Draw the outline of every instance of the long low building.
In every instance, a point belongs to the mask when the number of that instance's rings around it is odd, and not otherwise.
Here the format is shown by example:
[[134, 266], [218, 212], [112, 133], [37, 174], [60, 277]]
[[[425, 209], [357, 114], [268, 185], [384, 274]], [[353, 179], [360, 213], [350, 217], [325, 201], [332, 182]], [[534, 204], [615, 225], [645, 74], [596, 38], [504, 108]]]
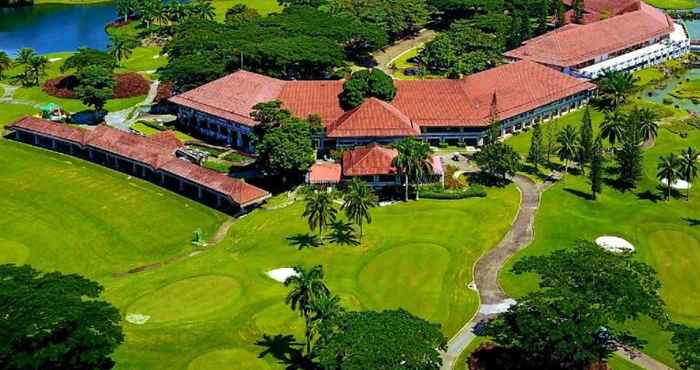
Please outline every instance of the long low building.
[[149, 138], [101, 125], [92, 130], [74, 127], [37, 118], [26, 116], [6, 127], [10, 132], [9, 137], [18, 141], [78, 157], [142, 178], [226, 212], [235, 213], [255, 206], [270, 197], [270, 193], [245, 182], [199, 166], [176, 156], [176, 152], [183, 147], [183, 143], [169, 130]]
[[325, 128], [325, 134], [318, 138], [320, 148], [346, 148], [375, 142], [388, 143], [407, 136], [417, 137], [434, 145], [444, 142], [455, 145], [481, 145], [487, 134], [488, 128], [494, 116], [500, 120], [503, 134], [516, 131], [580, 107], [594, 94], [596, 86], [531, 61], [522, 61], [504, 65], [457, 80], [435, 80], [395, 81], [396, 95], [391, 103], [371, 98], [352, 110], [344, 111], [338, 99], [344, 87], [342, 80], [307, 81], [285, 81], [245, 71], [239, 71], [171, 98], [171, 102], [178, 106], [179, 122], [208, 139], [252, 152], [250, 134], [257, 123], [250, 115], [255, 104], [273, 100], [282, 101], [283, 107], [298, 117], [319, 116]]
[[669, 59], [681, 56], [690, 51], [690, 41], [686, 32], [682, 25], [674, 23], [672, 19], [662, 11], [639, 1], [631, 3], [627, 1], [618, 10], [620, 14], [581, 25], [572, 23], [535, 38], [525, 41], [521, 47], [509, 51], [504, 54], [511, 61], [530, 60], [554, 68], [572, 76], [594, 80], [607, 70], [633, 71], [661, 63]]

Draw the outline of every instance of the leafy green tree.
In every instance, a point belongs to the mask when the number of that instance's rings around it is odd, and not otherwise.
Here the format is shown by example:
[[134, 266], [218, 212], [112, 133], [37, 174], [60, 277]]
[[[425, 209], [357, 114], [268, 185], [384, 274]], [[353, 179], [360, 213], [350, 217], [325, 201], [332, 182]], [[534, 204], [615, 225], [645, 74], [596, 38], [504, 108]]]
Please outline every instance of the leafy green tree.
[[662, 322], [667, 320], [658, 291], [661, 286], [653, 268], [641, 262], [635, 261], [630, 254], [616, 254], [608, 252], [590, 242], [579, 242], [574, 249], [558, 250], [547, 256], [526, 257], [514, 264], [513, 271], [517, 273], [539, 273], [541, 289], [522, 298], [506, 312], [487, 324], [481, 335], [491, 336], [497, 344], [521, 353], [530, 368], [561, 368], [563, 363], [568, 368], [585, 369], [608, 358], [623, 344], [634, 347], [641, 347], [644, 343], [626, 332], [615, 329], [627, 320], [634, 320], [646, 314]]
[[583, 23], [584, 9], [583, 4], [583, 0], [573, 0], [572, 3], [572, 9], [574, 13], [573, 20], [574, 23], [581, 24]]
[[136, 46], [136, 41], [122, 36], [109, 35], [110, 43], [108, 47], [108, 52], [114, 59], [117, 66], [119, 65], [123, 59], [127, 59], [132, 55], [133, 50]]
[[605, 113], [604, 119], [600, 127], [602, 137], [608, 140], [609, 143], [613, 146], [622, 140], [624, 134], [627, 117], [621, 110], [615, 110]]
[[350, 79], [344, 83], [340, 99], [341, 105], [346, 109], [351, 109], [361, 105], [365, 98], [374, 97], [386, 101], [391, 101], [395, 97], [396, 91], [392, 78], [382, 71], [378, 69], [372, 69], [371, 71], [367, 70], [361, 70], [353, 73]]
[[549, 4], [549, 0], [541, 0], [536, 2], [537, 6], [537, 19], [536, 34], [539, 35], [544, 34], [547, 30], [550, 17], [549, 16], [549, 10], [550, 6]]
[[617, 109], [626, 102], [628, 97], [634, 89], [634, 78], [632, 74], [624, 71], [606, 70], [603, 75], [596, 80], [598, 87], [598, 97], [592, 102], [596, 107], [603, 111], [609, 111]]
[[336, 220], [337, 211], [338, 211], [334, 203], [335, 199], [332, 193], [322, 192], [313, 192], [307, 196], [305, 208], [303, 216], [307, 218], [309, 229], [313, 231], [314, 229], [318, 228], [319, 234], [323, 234], [323, 228], [329, 224]]
[[426, 0], [328, 0], [328, 8], [331, 14], [338, 16], [345, 16], [368, 25], [372, 25], [381, 28], [392, 41], [415, 33], [425, 26], [430, 18], [430, 12], [427, 5]]
[[9, 70], [12, 67], [13, 63], [12, 59], [8, 56], [8, 54], [2, 51], [0, 51], [0, 79], [2, 79], [5, 71]]
[[546, 157], [546, 161], [551, 164], [551, 156], [556, 150], [557, 142], [557, 138], [559, 134], [558, 128], [553, 124], [549, 124], [544, 126], [544, 149]]
[[261, 16], [256, 9], [248, 7], [244, 4], [236, 4], [227, 10], [225, 16], [225, 20], [227, 24], [232, 25], [239, 25], [247, 23], [252, 21]]
[[537, 171], [540, 165], [544, 164], [545, 160], [545, 155], [544, 151], [542, 135], [542, 131], [540, 125], [536, 125], [533, 129], [533, 134], [532, 134], [530, 147], [528, 152], [527, 161], [533, 165]]
[[306, 6], [316, 8], [327, 3], [327, 1], [325, 0], [279, 0], [279, 4], [286, 7], [293, 6]]
[[579, 151], [578, 146], [578, 133], [574, 127], [568, 124], [563, 130], [559, 132], [557, 139], [558, 146], [557, 153], [560, 159], [565, 162], [565, 173], [569, 173], [568, 172], [569, 165], [571, 161], [575, 160], [576, 156]]
[[555, 11], [556, 21], [556, 27], [561, 27], [565, 25], [566, 23], [566, 16], [565, 14], [566, 10], [562, 0], [554, 0]]
[[681, 163], [676, 155], [670, 152], [667, 156], [660, 156], [657, 165], [657, 179], [667, 182], [665, 183], [667, 189], [666, 196], [666, 200], [670, 199], [672, 190], [672, 186], [679, 177]]
[[329, 224], [330, 230], [329, 234], [326, 236], [325, 240], [330, 243], [334, 243], [338, 245], [352, 246], [356, 246], [360, 244], [358, 239], [355, 234], [355, 230], [353, 226], [350, 222], [346, 222], [341, 220], [335, 220]]
[[188, 91], [225, 75], [226, 71], [224, 63], [213, 55], [199, 54], [194, 55], [188, 55], [175, 58], [169, 59], [167, 66], [160, 70], [160, 74], [163, 80], [172, 83], [175, 91]]
[[100, 298], [103, 288], [100, 284], [75, 274], [65, 275], [59, 272], [42, 273], [27, 265], [21, 266], [8, 264], [0, 266], [0, 330], [0, 369], [112, 369], [115, 363], [109, 356], [124, 340], [120, 324], [120, 313], [115, 307]]
[[77, 97], [83, 104], [94, 107], [95, 111], [100, 112], [102, 111], [106, 103], [113, 95], [113, 91], [115, 84], [111, 71], [99, 65], [89, 66], [80, 69], [75, 76], [78, 80], [78, 84], [74, 90]]
[[132, 14], [137, 10], [137, 2], [134, 0], [117, 0], [116, 3], [117, 15], [123, 17], [125, 23], [128, 21], [128, 17]]
[[681, 152], [679, 170], [680, 176], [687, 182], [689, 186], [687, 190], [686, 199], [689, 200], [690, 190], [690, 186], [694, 181], [698, 174], [698, 160], [700, 160], [700, 153], [693, 148], [689, 146], [685, 151]]
[[649, 108], [643, 108], [639, 109], [636, 105], [629, 117], [630, 120], [634, 120], [639, 127], [644, 141], [650, 142], [656, 138], [658, 129], [658, 114], [653, 110]]
[[673, 332], [672, 341], [676, 348], [672, 350], [674, 358], [682, 370], [695, 370], [700, 369], [700, 340], [700, 328], [693, 328], [679, 324], [674, 324], [671, 328]]
[[29, 63], [25, 67], [25, 74], [28, 79], [26, 82], [28, 81], [30, 85], [38, 85], [40, 80], [41, 76], [45, 75], [45, 70], [48, 63], [48, 59], [44, 56], [36, 55], [29, 59]]
[[595, 200], [598, 194], [602, 192], [603, 180], [603, 168], [604, 160], [603, 151], [602, 140], [599, 135], [596, 140], [593, 146], [591, 154], [591, 170], [589, 176], [591, 184], [591, 189], [592, 199]]
[[317, 346], [318, 356], [321, 367], [325, 369], [352, 370], [366, 369], [381, 370], [390, 370], [400, 368], [419, 370], [439, 369], [442, 361], [438, 351], [446, 348], [446, 339], [442, 333], [438, 324], [433, 324], [411, 314], [403, 309], [378, 312], [370, 311], [345, 313], [327, 325]]
[[355, 176], [350, 183], [344, 196], [344, 202], [342, 207], [348, 219], [360, 227], [360, 240], [363, 235], [363, 225], [366, 221], [370, 225], [371, 219], [370, 209], [377, 206], [378, 202], [377, 197], [367, 183], [356, 177]]
[[268, 132], [274, 128], [279, 127], [292, 118], [291, 112], [282, 108], [282, 102], [278, 100], [258, 103], [252, 107], [253, 109], [250, 115], [253, 119], [259, 123], [255, 128], [256, 138], [259, 140]]
[[302, 266], [294, 266], [295, 274], [287, 278], [284, 283], [287, 287], [291, 286], [292, 288], [285, 299], [285, 303], [289, 305], [293, 311], [299, 311], [305, 322], [306, 351], [309, 355], [311, 352], [313, 329], [312, 322], [312, 315], [314, 304], [320, 297], [329, 295], [330, 291], [323, 280], [324, 278], [323, 266], [317, 265], [308, 270]]
[[579, 161], [582, 167], [586, 164], [591, 162], [593, 148], [594, 144], [592, 123], [589, 109], [587, 106], [582, 117], [582, 124], [579, 131]]
[[145, 24], [147, 30], [150, 30], [152, 23], [156, 22], [160, 17], [166, 15], [165, 10], [163, 4], [160, 0], [142, 0], [138, 2], [137, 11], [140, 16], [141, 21]]
[[106, 52], [91, 48], [83, 48], [78, 48], [78, 51], [66, 59], [64, 63], [62, 64], [60, 69], [62, 73], [72, 70], [77, 71], [89, 66], [100, 66], [112, 70], [115, 66], [115, 57]]
[[641, 141], [641, 132], [638, 125], [634, 122], [628, 122], [623, 127], [623, 143], [621, 148], [615, 152], [616, 160], [618, 164], [618, 183], [623, 190], [634, 189], [642, 176], [642, 166], [643, 154], [639, 144]]
[[291, 118], [278, 127], [272, 129], [263, 135], [262, 139], [255, 143], [255, 148], [258, 155], [257, 160], [260, 165], [270, 173], [281, 175], [283, 182], [286, 182], [288, 177], [297, 177], [308, 169], [317, 157], [312, 139], [311, 127], [308, 121], [300, 119]]
[[474, 161], [481, 169], [481, 171], [491, 176], [499, 182], [506, 183], [508, 175], [513, 177], [520, 168], [521, 162], [520, 155], [510, 146], [504, 143], [496, 142], [483, 148], [481, 151], [474, 155]]
[[24, 85], [30, 85], [32, 81], [33, 77], [31, 75], [31, 69], [30, 65], [31, 61], [37, 57], [35, 51], [31, 48], [21, 48], [18, 53], [15, 59], [15, 64], [18, 65], [23, 66], [23, 72], [21, 76], [21, 80]]
[[204, 20], [213, 20], [216, 15], [215, 9], [212, 4], [210, 0], [196, 0], [188, 4], [189, 8], [189, 12], [190, 16], [196, 18]]
[[393, 82], [393, 79], [381, 70], [374, 68], [370, 73], [368, 81], [369, 86], [368, 95], [389, 102], [393, 100], [396, 94], [396, 89]]
[[178, 1], [172, 1], [165, 4], [165, 12], [170, 23], [177, 23], [190, 16], [190, 8], [185, 3]]

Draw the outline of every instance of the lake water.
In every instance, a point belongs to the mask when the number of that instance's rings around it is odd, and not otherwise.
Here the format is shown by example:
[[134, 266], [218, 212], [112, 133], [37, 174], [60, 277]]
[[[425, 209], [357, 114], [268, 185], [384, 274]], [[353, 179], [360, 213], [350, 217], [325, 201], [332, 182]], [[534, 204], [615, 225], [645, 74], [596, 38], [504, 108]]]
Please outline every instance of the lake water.
[[0, 49], [13, 56], [21, 47], [31, 47], [41, 54], [54, 52], [71, 51], [83, 46], [101, 49], [105, 49], [108, 43], [108, 39], [104, 29], [106, 24], [116, 18], [116, 12], [114, 3], [83, 5], [68, 5], [50, 4], [8, 9], [4, 8], [0, 9]]

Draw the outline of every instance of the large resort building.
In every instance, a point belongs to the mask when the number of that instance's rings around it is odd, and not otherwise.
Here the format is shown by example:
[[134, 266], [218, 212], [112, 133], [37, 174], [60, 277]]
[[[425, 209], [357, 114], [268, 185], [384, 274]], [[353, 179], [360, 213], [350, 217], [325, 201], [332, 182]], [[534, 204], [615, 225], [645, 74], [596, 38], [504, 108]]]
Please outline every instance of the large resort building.
[[572, 77], [531, 61], [522, 61], [504, 65], [457, 80], [437, 80], [395, 81], [396, 95], [391, 103], [371, 98], [352, 110], [343, 111], [339, 99], [344, 81], [284, 81], [245, 71], [239, 71], [169, 99], [178, 106], [180, 123], [207, 138], [227, 144], [243, 150], [252, 151], [248, 136], [257, 123], [250, 115], [254, 104], [278, 99], [288, 111], [299, 117], [318, 115], [323, 123], [325, 134], [318, 138], [320, 149], [345, 148], [372, 143], [389, 143], [404, 137], [415, 137], [435, 145], [444, 142], [455, 145], [482, 145], [494, 116], [500, 120], [503, 134], [513, 132], [567, 112], [586, 103], [595, 91], [595, 85]]
[[[671, 58], [678, 57], [690, 51], [690, 41], [686, 31], [682, 25], [676, 23], [662, 11], [639, 1], [614, 1], [584, 0], [584, 7], [586, 11], [581, 24], [571, 23], [535, 38], [525, 41], [522, 46], [505, 53], [506, 58], [512, 61], [529, 60], [551, 67], [575, 77], [594, 79], [602, 75], [606, 70], [633, 71], [661, 63]], [[572, 15], [569, 11], [566, 17], [569, 21]]]
[[25, 117], [5, 127], [10, 131], [10, 137], [22, 142], [78, 157], [149, 181], [226, 212], [234, 214], [253, 207], [270, 197], [270, 193], [240, 180], [206, 169], [177, 156], [178, 151], [184, 147], [182, 143], [171, 131], [166, 131], [149, 138], [101, 125], [92, 130], [74, 127], [33, 117]]

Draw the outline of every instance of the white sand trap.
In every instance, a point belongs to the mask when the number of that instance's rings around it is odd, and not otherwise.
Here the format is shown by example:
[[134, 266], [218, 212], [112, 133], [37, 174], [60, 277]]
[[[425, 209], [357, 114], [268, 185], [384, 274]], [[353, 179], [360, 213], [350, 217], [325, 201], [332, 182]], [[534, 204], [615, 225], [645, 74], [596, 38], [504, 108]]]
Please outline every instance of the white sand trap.
[[[687, 182], [687, 181], [681, 179], [677, 179], [679, 180], [675, 180], [671, 185], [671, 188], [677, 190], [685, 190], [690, 189], [692, 185]], [[668, 180], [666, 179], [662, 179], [661, 182], [666, 188], [668, 185]]]
[[51, 64], [52, 63], [62, 60], [64, 58], [60, 58], [61, 57], [57, 58], [51, 58], [48, 60]]
[[612, 236], [601, 236], [595, 240], [595, 243], [601, 247], [611, 252], [617, 253], [628, 252], [632, 252], [636, 249], [632, 244], [625, 240], [621, 238]]
[[280, 268], [278, 269], [272, 270], [267, 272], [267, 275], [274, 280], [283, 283], [290, 277], [292, 276], [296, 276], [297, 274], [293, 268]]
[[499, 303], [488, 305], [481, 305], [479, 312], [486, 315], [496, 314], [505, 312], [513, 305], [517, 303], [514, 299], [505, 299]]
[[125, 320], [131, 323], [138, 325], [142, 325], [146, 323], [150, 318], [150, 316], [136, 313], [128, 313], [125, 318]]

